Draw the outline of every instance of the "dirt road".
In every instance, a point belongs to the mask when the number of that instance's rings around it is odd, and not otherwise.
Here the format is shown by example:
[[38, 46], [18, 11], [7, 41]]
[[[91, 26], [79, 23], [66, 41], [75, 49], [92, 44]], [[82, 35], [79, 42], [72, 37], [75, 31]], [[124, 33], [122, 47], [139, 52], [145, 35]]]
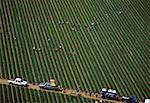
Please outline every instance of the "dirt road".
[[[117, 103], [121, 103], [121, 101], [108, 100], [102, 99], [101, 97], [95, 96], [97, 95], [93, 93], [92, 92], [90, 97], [89, 93], [85, 93], [85, 91], [79, 92], [79, 94], [77, 94], [77, 92], [75, 90], [71, 89], [67, 89], [63, 91], [59, 92], [61, 91], [54, 91], [50, 90], [40, 89], [38, 85], [34, 85], [30, 83], [27, 84], [30, 86], [24, 88], [33, 89], [49, 92], [56, 93], [67, 95], [75, 96], [79, 96], [80, 93], [80, 97], [86, 98], [89, 99], [96, 100], [102, 102], [102, 101], [106, 102]], [[9, 85], [11, 84], [8, 84], [6, 79], [0, 79], [0, 84], [4, 84]]]

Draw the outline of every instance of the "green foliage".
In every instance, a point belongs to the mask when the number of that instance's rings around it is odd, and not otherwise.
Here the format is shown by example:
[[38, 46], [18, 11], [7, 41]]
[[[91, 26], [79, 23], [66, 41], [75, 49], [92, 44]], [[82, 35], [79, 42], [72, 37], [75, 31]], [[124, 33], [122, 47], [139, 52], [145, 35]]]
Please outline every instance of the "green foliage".
[[[16, 1], [8, 0], [0, 0], [2, 28], [8, 31], [0, 35], [0, 78], [8, 78], [21, 77], [31, 82], [35, 82], [39, 83], [43, 81], [47, 81], [51, 78], [56, 79], [60, 85], [70, 88], [76, 89], [79, 84], [82, 90], [87, 90], [91, 89], [92, 91], [97, 92], [103, 87], [115, 89], [119, 92], [120, 95], [135, 95], [141, 100], [150, 96], [149, 89], [150, 72], [149, 57], [149, 45], [150, 31], [149, 12], [150, 12], [146, 3], [139, 0], [135, 1], [113, 0], [14, 0]], [[25, 95], [21, 100], [14, 96], [14, 101], [19, 101], [23, 102], [23, 100], [31, 102], [40, 102], [44, 100], [54, 102], [56, 99], [58, 103], [61, 102], [60, 100], [71, 103], [72, 99], [75, 103], [87, 101], [80, 98], [70, 99], [71, 97], [43, 93], [35, 91], [25, 90], [23, 92], [22, 88], [14, 90], [21, 91], [13, 95]], [[3, 97], [12, 95], [6, 93]], [[63, 47], [61, 51], [59, 48], [60, 44]], [[32, 50], [34, 46], [37, 50]]]
[[[0, 83], [1, 94], [0, 94], [2, 98], [0, 100], [1, 103], [82, 103], [80, 102], [85, 103], [94, 103], [94, 101], [85, 99], [84, 97], [84, 99], [79, 97], [75, 97], [61, 94], [57, 94], [49, 92], [44, 92], [25, 88], [15, 87], [16, 86], [2, 85]], [[7, 92], [3, 93], [3, 90], [7, 90]]]

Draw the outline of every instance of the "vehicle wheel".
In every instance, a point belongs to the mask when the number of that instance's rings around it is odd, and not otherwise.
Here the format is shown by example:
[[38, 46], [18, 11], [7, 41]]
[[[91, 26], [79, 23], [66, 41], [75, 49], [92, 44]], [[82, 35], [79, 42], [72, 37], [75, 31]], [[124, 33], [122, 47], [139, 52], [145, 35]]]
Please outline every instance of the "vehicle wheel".
[[30, 85], [24, 85], [24, 87], [28, 87]]
[[12, 84], [10, 81], [9, 84]]

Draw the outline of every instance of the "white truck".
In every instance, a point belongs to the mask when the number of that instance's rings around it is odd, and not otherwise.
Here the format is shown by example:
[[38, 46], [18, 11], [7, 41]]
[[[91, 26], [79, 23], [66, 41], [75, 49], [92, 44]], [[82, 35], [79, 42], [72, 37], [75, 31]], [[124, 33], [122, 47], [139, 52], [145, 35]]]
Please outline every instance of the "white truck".
[[10, 80], [6, 81], [10, 84], [21, 86], [28, 86], [27, 81], [22, 80], [21, 78], [17, 78], [13, 80]]
[[150, 103], [150, 99], [145, 99], [145, 102], [143, 103]]

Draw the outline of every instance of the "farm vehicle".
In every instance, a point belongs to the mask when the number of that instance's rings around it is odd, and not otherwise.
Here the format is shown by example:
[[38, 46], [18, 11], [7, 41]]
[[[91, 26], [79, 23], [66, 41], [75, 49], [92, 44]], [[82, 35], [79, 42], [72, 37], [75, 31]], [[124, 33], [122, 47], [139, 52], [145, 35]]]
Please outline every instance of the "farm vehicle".
[[150, 99], [145, 99], [145, 102], [143, 103], [150, 103]]
[[43, 89], [51, 90], [60, 91], [64, 90], [64, 88], [58, 85], [57, 85], [55, 80], [51, 79], [50, 82], [43, 82], [39, 84], [39, 87]]
[[119, 96], [119, 95], [116, 90], [109, 89], [103, 88], [100, 92], [102, 98], [105, 99], [115, 100], [124, 102], [125, 103], [137, 103], [138, 102], [137, 97], [133, 96]]
[[25, 81], [20, 78], [16, 78], [13, 80], [8, 80], [7, 82], [10, 84], [14, 85], [23, 86], [27, 87], [28, 86], [27, 81]]

